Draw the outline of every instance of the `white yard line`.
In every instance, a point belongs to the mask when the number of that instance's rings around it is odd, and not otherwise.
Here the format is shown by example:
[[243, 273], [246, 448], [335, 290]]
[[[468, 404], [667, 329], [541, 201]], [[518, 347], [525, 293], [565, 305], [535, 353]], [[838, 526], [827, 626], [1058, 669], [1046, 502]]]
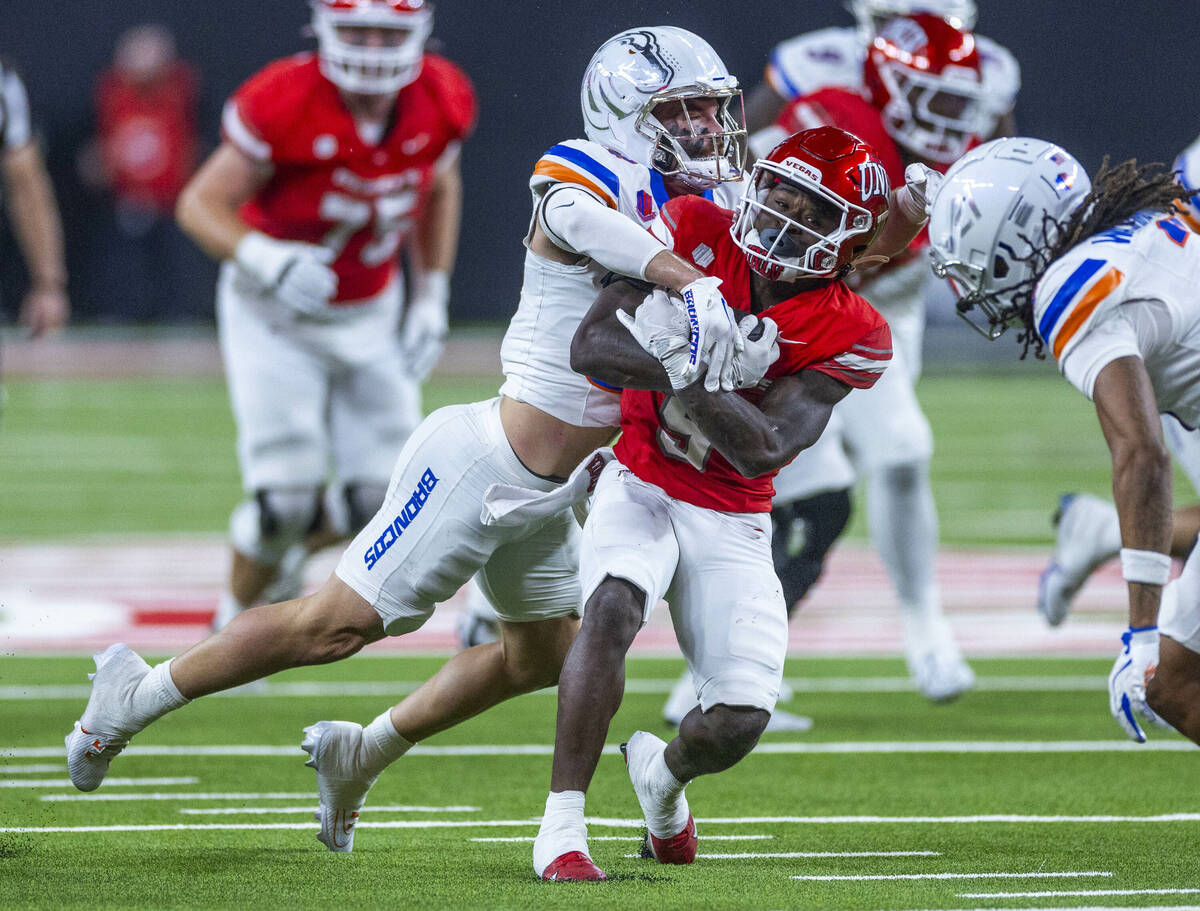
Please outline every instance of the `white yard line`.
[[[1143, 753], [1155, 751], [1188, 752], [1198, 750], [1197, 745], [1188, 741], [1159, 739], [1140, 744], [1127, 740], [1042, 741], [1015, 742], [1001, 741], [785, 742], [760, 743], [755, 749], [755, 755], [834, 754], [1008, 754], [1126, 752]], [[303, 754], [298, 746], [236, 745], [151, 746], [129, 746], [124, 755], [139, 756], [268, 756], [294, 758]], [[409, 751], [405, 756], [549, 756], [553, 754], [553, 744], [480, 744], [437, 747], [418, 745]], [[0, 758], [36, 759], [62, 756], [63, 747], [0, 747]], [[609, 745], [603, 751], [609, 755], [619, 755], [619, 746]]]
[[[198, 783], [199, 779], [195, 777], [178, 777], [174, 778], [117, 778], [107, 779], [107, 783], [111, 786], [160, 786], [194, 784]], [[69, 787], [73, 786], [70, 778], [65, 779], [11, 780], [0, 780], [0, 788], [48, 788]]]
[[[893, 857], [940, 857], [942, 852], [924, 851], [884, 851], [874, 852], [866, 851], [864, 852], [783, 852], [761, 853], [699, 853], [696, 857], [707, 859], [787, 859], [810, 858], [862, 858]], [[641, 854], [626, 854], [625, 858], [639, 858]], [[704, 841], [709, 840], [709, 836], [703, 835]]]
[[[773, 839], [775, 835], [767, 834], [715, 835], [704, 833], [703, 837], [705, 841], [734, 841], [767, 840]], [[535, 841], [535, 836], [518, 836], [516, 837], [477, 837], [469, 838], [468, 841], [482, 843], [531, 843]], [[601, 836], [589, 835], [588, 842], [603, 841], [619, 841], [624, 842], [641, 840], [641, 836]]]
[[1103, 890], [1042, 891], [1022, 892], [962, 893], [958, 893], [956, 897], [984, 898], [1074, 897], [1107, 896], [1164, 895], [1200, 894], [1200, 888], [1164, 888], [1157, 889]]
[[[186, 815], [252, 815], [313, 813], [316, 806], [317, 795], [312, 795], [313, 803], [302, 807], [240, 807], [218, 808], [180, 808], [179, 813]], [[395, 805], [393, 806], [371, 806], [367, 808], [371, 814], [387, 812], [421, 812], [436, 813], [477, 812], [482, 808], [473, 806], [421, 806]]]
[[31, 765], [0, 765], [0, 776], [8, 774], [39, 774], [65, 772], [67, 767], [63, 764], [35, 764]]
[[807, 881], [856, 881], [984, 879], [990, 878], [1005, 879], [1032, 878], [1081, 878], [1112, 877], [1113, 873], [1106, 871], [1055, 871], [1051, 872], [1034, 871], [1030, 872], [994, 872], [891, 874], [833, 875], [791, 875], [789, 879]]
[[[274, 683], [269, 681], [254, 687], [241, 687], [215, 695], [235, 698], [405, 695], [420, 687], [421, 681], [337, 682], [302, 682]], [[974, 689], [978, 691], [1009, 692], [1067, 692], [1104, 690], [1107, 679], [1101, 676], [1065, 675], [1041, 677], [997, 676], [977, 678]], [[787, 678], [787, 684], [797, 693], [907, 693], [915, 690], [910, 677], [878, 677]], [[88, 699], [91, 689], [90, 684], [45, 684], [13, 685], [0, 685], [0, 701]], [[672, 679], [634, 679], [626, 682], [625, 691], [634, 694], [649, 695], [669, 693], [677, 680]], [[555, 688], [536, 691], [543, 695], [555, 695]]]
[[[86, 794], [75, 793], [44, 795], [39, 800], [46, 802], [106, 802], [129, 801], [169, 801], [192, 800], [267, 800], [280, 799], [293, 800], [316, 799], [316, 795], [310, 792], [243, 793], [201, 792], [197, 793], [169, 792], [148, 792], [150, 793]], [[105, 784], [111, 784], [112, 780], [108, 779]]]

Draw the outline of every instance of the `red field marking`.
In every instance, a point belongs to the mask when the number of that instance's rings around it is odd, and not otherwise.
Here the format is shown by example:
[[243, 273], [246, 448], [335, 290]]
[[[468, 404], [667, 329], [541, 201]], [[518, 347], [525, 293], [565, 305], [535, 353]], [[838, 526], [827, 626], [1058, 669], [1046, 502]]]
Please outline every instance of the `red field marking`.
[[[227, 572], [228, 556], [224, 541], [211, 536], [144, 543], [137, 540], [104, 544], [0, 546], [0, 637], [9, 652], [88, 651], [119, 641], [147, 651], [177, 651], [204, 636]], [[1115, 564], [1101, 570], [1084, 586], [1075, 615], [1057, 631], [1048, 629], [1033, 610], [1038, 577], [1047, 555], [1035, 550], [978, 551], [945, 550], [937, 558], [944, 605], [964, 650], [970, 655], [1109, 655], [1121, 630], [1127, 590]], [[879, 558], [863, 545], [851, 543], [838, 546], [821, 581], [791, 623], [790, 651], [796, 655], [898, 655], [903, 632], [891, 585]], [[374, 651], [446, 651], [456, 647], [455, 625], [465, 597], [461, 592], [440, 608], [420, 631], [371, 646]], [[677, 650], [667, 610], [660, 607], [635, 641], [636, 652], [676, 654]], [[314, 589], [335, 567], [338, 554], [330, 551], [313, 561], [305, 580]]]

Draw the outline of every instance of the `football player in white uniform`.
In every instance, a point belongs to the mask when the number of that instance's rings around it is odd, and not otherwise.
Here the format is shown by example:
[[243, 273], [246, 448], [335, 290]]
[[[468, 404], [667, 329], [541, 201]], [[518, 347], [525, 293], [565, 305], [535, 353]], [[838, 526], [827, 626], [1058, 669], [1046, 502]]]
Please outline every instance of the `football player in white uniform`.
[[[1075, 597], [1089, 576], [1099, 567], [1118, 556], [1121, 545], [1119, 518], [1116, 509], [1111, 502], [1086, 493], [1071, 493], [1061, 497], [1053, 521], [1056, 528], [1056, 545], [1053, 557], [1040, 577], [1037, 600], [1037, 610], [1052, 627], [1061, 624], [1069, 614]], [[1171, 416], [1162, 417], [1164, 440], [1196, 491], [1200, 494], [1200, 431], [1187, 429]], [[1200, 504], [1174, 510], [1170, 551], [1173, 558], [1186, 559], [1200, 530]], [[1198, 138], [1178, 156], [1173, 166], [1181, 186], [1194, 189], [1200, 186], [1200, 142]], [[1194, 232], [1200, 233], [1200, 196], [1194, 195], [1180, 207], [1179, 216]]]
[[[822, 88], [841, 87], [862, 90], [863, 65], [867, 51], [882, 24], [892, 18], [921, 12], [939, 15], [956, 28], [973, 30], [977, 16], [975, 0], [849, 0], [848, 5], [856, 20], [857, 26], [833, 27], [802, 34], [782, 42], [773, 49], [765, 71], [764, 81], [747, 96], [747, 126], [754, 135], [771, 126], [787, 103]], [[981, 65], [986, 103], [992, 118], [993, 135], [1007, 135], [1013, 131], [1013, 112], [1020, 85], [1020, 68], [1012, 54], [991, 39], [975, 34]], [[752, 151], [760, 152], [772, 147], [778, 134], [752, 136]]]
[[1194, 292], [1200, 280], [1200, 240], [1178, 216], [1175, 201], [1182, 191], [1171, 172], [1159, 165], [1139, 166], [1134, 160], [1100, 170], [1093, 187], [1080, 164], [1057, 145], [1033, 138], [994, 140], [966, 154], [949, 172], [931, 204], [931, 253], [935, 273], [949, 279], [959, 295], [958, 312], [993, 339], [1010, 327], [1017, 329], [1024, 354], [1049, 349], [1066, 379], [1093, 401], [1112, 456], [1114, 496], [1120, 524], [1122, 572], [1129, 585], [1129, 627], [1109, 678], [1110, 710], [1123, 729], [1136, 741], [1146, 740], [1138, 717], [1164, 721], [1200, 744], [1200, 552], [1194, 547], [1180, 577], [1170, 584], [1172, 469], [1159, 415], [1171, 413], [1185, 427], [1200, 427], [1200, 304]]
[[[619, 416], [619, 395], [570, 370], [571, 337], [609, 270], [674, 288], [690, 303], [696, 345], [687, 371], [710, 386], [730, 388], [742, 369], [737, 352], [746, 347], [714, 279], [705, 276], [643, 229], [671, 195], [705, 194], [728, 206], [739, 196], [746, 153], [738, 83], [706, 42], [681, 28], [655, 27], [626, 30], [599, 48], [584, 77], [582, 100], [588, 139], [556, 144], [539, 160], [530, 183], [533, 201], [521, 298], [501, 348], [505, 381], [496, 399], [437, 410], [423, 421], [400, 452], [383, 507], [357, 536], [323, 589], [299, 600], [247, 610], [204, 642], [153, 669], [122, 644], [98, 656], [91, 699], [67, 741], [69, 772], [77, 788], [92, 791], [132, 736], [163, 714], [197, 697], [251, 681], [288, 667], [338, 660], [383, 637], [415, 630], [475, 573], [501, 619], [501, 640], [460, 652], [415, 693], [368, 724], [320, 722], [307, 728], [303, 745], [318, 773], [322, 823], [320, 838], [332, 851], [351, 851], [357, 814], [378, 773], [415, 743], [511, 696], [553, 684], [579, 624], [578, 524], [571, 509], [605, 461], [597, 450], [612, 438]], [[492, 505], [486, 521], [480, 509], [488, 488], [532, 490], [547, 494], [536, 522], [506, 522], [503, 508]]]

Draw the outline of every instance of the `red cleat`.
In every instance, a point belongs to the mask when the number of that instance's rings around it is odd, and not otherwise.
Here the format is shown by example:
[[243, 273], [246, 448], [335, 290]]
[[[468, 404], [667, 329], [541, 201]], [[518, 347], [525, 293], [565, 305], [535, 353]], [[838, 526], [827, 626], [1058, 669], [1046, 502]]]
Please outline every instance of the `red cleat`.
[[[553, 860], [545, 869], [542, 874], [542, 879], [546, 881], [567, 882], [582, 882], [603, 881], [607, 880], [606, 874], [594, 864], [592, 860], [585, 854], [579, 851], [571, 851], [561, 855]], [[693, 857], [695, 852], [693, 846]]]
[[661, 839], [647, 832], [647, 838], [652, 856], [661, 864], [691, 864], [696, 858], [698, 842], [694, 818], [690, 814], [683, 830], [671, 838]]

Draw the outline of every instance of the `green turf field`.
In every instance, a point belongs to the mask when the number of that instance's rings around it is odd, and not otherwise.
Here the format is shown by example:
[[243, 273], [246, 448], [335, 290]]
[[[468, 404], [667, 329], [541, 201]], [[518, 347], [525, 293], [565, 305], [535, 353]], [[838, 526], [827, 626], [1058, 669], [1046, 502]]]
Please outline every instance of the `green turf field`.
[[[701, 835], [700, 858], [692, 868], [669, 868], [636, 858], [640, 815], [618, 754], [603, 756], [589, 799], [593, 855], [613, 878], [608, 884], [542, 885], [531, 876], [530, 841], [548, 787], [554, 701], [550, 691], [521, 698], [426, 743], [432, 753], [406, 755], [382, 777], [370, 796], [352, 855], [331, 855], [315, 840], [315, 778], [297, 747], [301, 725], [332, 716], [365, 722], [437, 664], [429, 659], [359, 657], [336, 666], [281, 674], [256, 693], [209, 698], [169, 716], [138, 737], [91, 800], [65, 785], [60, 739], [84, 705], [76, 690], [14, 700], [17, 688], [85, 684], [90, 661], [84, 658], [2, 658], [0, 772], [0, 908], [74, 908], [361, 907], [365, 908], [862, 909], [1158, 907], [1200, 904], [1200, 765], [1194, 752], [1111, 748], [1125, 745], [1104, 707], [1105, 660], [977, 661], [980, 689], [955, 705], [933, 708], [904, 688], [901, 661], [792, 660], [787, 671], [800, 692], [788, 708], [814, 715], [817, 727], [808, 735], [766, 735], [758, 751], [727, 773], [698, 780], [687, 790]], [[629, 692], [609, 734], [612, 747], [638, 727], [665, 734], [657, 713], [679, 665], [667, 660], [636, 659], [629, 666]], [[1192, 892], [1091, 896], [1070, 893], [1192, 889]], [[230, 756], [226, 747], [265, 747], [270, 755]], [[980, 899], [976, 893], [1068, 893]], [[1155, 730], [1153, 745], [1179, 745], [1179, 739]], [[172, 755], [138, 754], [137, 749], [174, 747]], [[797, 879], [793, 877], [903, 877], [896, 879]], [[849, 692], [864, 680], [882, 692]], [[504, 752], [517, 744], [540, 748], [529, 753]], [[147, 794], [192, 795], [148, 800]]]
[[[145, 532], [221, 532], [239, 495], [232, 422], [222, 379], [9, 380], [9, 399], [0, 436], [0, 542]], [[1047, 542], [1052, 539], [1048, 517], [1059, 493], [1080, 488], [1107, 496], [1110, 473], [1108, 456], [1091, 404], [1044, 365], [1021, 365], [1020, 371], [972, 376], [963, 374], [926, 376], [918, 387], [937, 441], [932, 473], [945, 543], [983, 546]], [[497, 387], [495, 378], [440, 378], [427, 388], [426, 408], [489, 397]], [[850, 534], [863, 537], [862, 511], [858, 509]], [[1192, 496], [1185, 481], [1177, 486], [1182, 497]]]

